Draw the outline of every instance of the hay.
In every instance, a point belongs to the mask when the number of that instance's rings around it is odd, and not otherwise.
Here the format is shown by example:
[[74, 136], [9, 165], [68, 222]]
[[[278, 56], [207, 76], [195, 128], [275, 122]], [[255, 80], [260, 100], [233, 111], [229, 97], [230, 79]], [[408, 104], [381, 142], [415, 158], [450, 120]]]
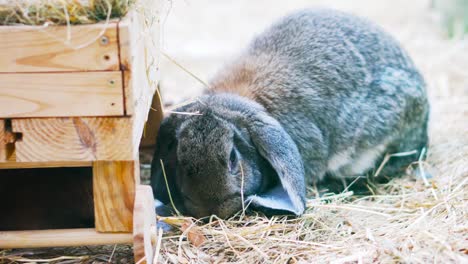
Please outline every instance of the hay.
[[[451, 165], [437, 168], [442, 172], [434, 179], [428, 179], [430, 185], [426, 186], [423, 180], [410, 177], [396, 180], [377, 188], [378, 194], [359, 198], [349, 192], [318, 199], [310, 199], [307, 204], [308, 209], [302, 217], [295, 219], [276, 217], [270, 219], [260, 216], [236, 216], [228, 220], [223, 220], [213, 217], [208, 224], [199, 224], [197, 231], [205, 236], [206, 242], [197, 248], [192, 242], [186, 232], [180, 236], [179, 232], [166, 234], [159, 254], [161, 263], [167, 261], [175, 263], [208, 263], [222, 261], [232, 262], [259, 263], [267, 262], [290, 263], [363, 262], [367, 263], [378, 261], [383, 263], [402, 262], [426, 263], [431, 262], [450, 262], [461, 263], [468, 252], [467, 191], [468, 181], [466, 168], [468, 149], [465, 141], [464, 158], [457, 160], [448, 160], [444, 158], [446, 149], [435, 149], [429, 160], [441, 158]], [[173, 219], [164, 219], [169, 223], [180, 225], [186, 221], [178, 218], [179, 223]]]
[[24, 0], [16, 1], [8, 0], [0, 3], [0, 25], [14, 25], [18, 24], [31, 25], [42, 25], [46, 24], [61, 25], [90, 24], [109, 19], [124, 17], [136, 0], [92, 0], [88, 1], [68, 0]]
[[114, 245], [110, 246], [93, 246], [66, 248], [54, 248], [32, 249], [21, 249], [10, 252], [0, 250], [0, 264], [33, 263], [58, 263], [62, 264], [85, 263], [115, 263], [117, 259], [119, 263], [133, 263], [132, 254], [133, 248], [129, 245]]

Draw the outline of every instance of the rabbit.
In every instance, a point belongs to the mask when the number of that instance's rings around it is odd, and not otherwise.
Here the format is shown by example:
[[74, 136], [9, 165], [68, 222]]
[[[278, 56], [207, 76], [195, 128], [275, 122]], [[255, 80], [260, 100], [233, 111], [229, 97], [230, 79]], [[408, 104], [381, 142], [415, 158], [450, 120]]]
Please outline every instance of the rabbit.
[[201, 96], [176, 110], [193, 115], [169, 114], [162, 121], [157, 139], [157, 144], [152, 164], [151, 181], [156, 199], [167, 205], [171, 203], [182, 213], [200, 218], [214, 214], [224, 219], [247, 207], [271, 215], [277, 214], [299, 216], [305, 212], [306, 185], [324, 182], [325, 178], [339, 179], [356, 177], [376, 172], [386, 154], [408, 152], [405, 156], [391, 158], [379, 172], [379, 177], [395, 177], [403, 174], [408, 165], [419, 158], [428, 141], [427, 128], [429, 109], [425, 81], [410, 58], [395, 39], [368, 20], [340, 11], [328, 9], [305, 9], [287, 15], [255, 38], [246, 49], [215, 76]]

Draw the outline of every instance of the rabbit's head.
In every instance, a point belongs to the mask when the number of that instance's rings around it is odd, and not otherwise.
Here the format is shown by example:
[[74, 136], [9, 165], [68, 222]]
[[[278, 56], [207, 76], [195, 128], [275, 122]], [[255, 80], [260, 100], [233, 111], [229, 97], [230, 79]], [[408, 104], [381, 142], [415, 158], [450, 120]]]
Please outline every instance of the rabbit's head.
[[267, 114], [262, 107], [255, 103], [233, 95], [202, 96], [198, 101], [182, 107], [176, 111], [198, 113], [198, 115], [190, 115], [172, 114], [165, 118], [160, 128], [157, 145], [152, 167], [152, 183], [156, 198], [166, 204], [170, 203], [170, 195], [177, 209], [196, 217], [208, 216], [212, 214], [225, 218], [248, 206], [261, 210], [268, 214], [283, 213], [299, 215], [303, 212], [305, 192], [304, 173], [301, 158], [295, 144], [278, 122]]

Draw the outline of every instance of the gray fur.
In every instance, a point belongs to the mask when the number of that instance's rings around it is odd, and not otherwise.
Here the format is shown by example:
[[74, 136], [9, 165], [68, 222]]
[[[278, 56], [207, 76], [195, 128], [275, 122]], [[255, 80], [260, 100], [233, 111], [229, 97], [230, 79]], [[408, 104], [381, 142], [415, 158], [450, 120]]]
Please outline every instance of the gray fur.
[[[195, 102], [181, 108], [177, 111], [200, 112], [201, 116], [174, 115], [167, 116], [161, 127], [152, 170], [152, 182], [156, 197], [165, 203], [169, 202], [158, 159], [164, 160], [171, 193], [178, 207], [185, 212], [199, 217], [214, 214], [224, 217], [231, 215], [242, 208], [241, 187], [242, 177], [244, 181], [244, 201], [265, 212], [302, 214], [304, 208], [306, 183], [320, 182], [327, 176], [337, 178], [360, 176], [375, 170], [385, 154], [417, 150], [414, 155], [391, 160], [380, 175], [391, 177], [399, 175], [409, 163], [417, 159], [422, 148], [427, 145], [427, 123], [429, 108], [423, 79], [406, 53], [394, 39], [369, 21], [338, 11], [321, 9], [300, 11], [285, 17], [256, 38], [237, 60], [227, 65], [211, 82], [211, 87]], [[231, 151], [234, 147], [238, 160], [229, 171]]]

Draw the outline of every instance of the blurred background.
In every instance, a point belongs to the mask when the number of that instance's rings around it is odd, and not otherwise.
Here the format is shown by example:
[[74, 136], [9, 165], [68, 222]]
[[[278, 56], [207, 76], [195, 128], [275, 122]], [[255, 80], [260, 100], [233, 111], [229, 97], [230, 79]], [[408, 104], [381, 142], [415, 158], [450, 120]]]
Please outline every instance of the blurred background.
[[[463, 36], [468, 30], [468, 0], [378, 0], [335, 0], [331, 1], [311, 0], [238, 0], [234, 1], [226, 0], [211, 1], [207, 0], [163, 0], [164, 6], [162, 17], [162, 50], [171, 58], [201, 79], [207, 82], [223, 64], [243, 49], [253, 37], [279, 18], [292, 11], [309, 7], [331, 7], [366, 17], [377, 23], [398, 39], [410, 54], [427, 79], [431, 96], [441, 97], [450, 97], [468, 93], [468, 50], [467, 39]], [[161, 90], [165, 104], [172, 104], [197, 95], [201, 92], [202, 85], [173, 62], [163, 57], [161, 68], [162, 72]]]

